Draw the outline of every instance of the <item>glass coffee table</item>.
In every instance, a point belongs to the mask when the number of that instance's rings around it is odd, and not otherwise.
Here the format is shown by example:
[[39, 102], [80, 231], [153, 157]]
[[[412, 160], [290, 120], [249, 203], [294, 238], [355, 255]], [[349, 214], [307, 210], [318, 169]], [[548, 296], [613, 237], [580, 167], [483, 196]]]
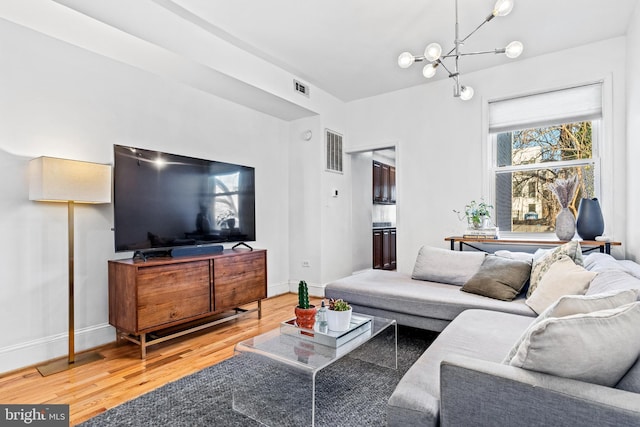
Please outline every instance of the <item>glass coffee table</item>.
[[[346, 335], [347, 341], [334, 348], [330, 345], [321, 344], [308, 336], [302, 337], [294, 335], [286, 326], [238, 343], [235, 347], [235, 358], [243, 366], [234, 378], [233, 395], [233, 409], [263, 424], [274, 426], [315, 426], [316, 412], [316, 377], [320, 371], [341, 358], [346, 356], [391, 369], [397, 369], [397, 325], [395, 320], [353, 313], [354, 318], [370, 318], [370, 327], [358, 334]], [[357, 324], [352, 323], [352, 328], [357, 328]]]

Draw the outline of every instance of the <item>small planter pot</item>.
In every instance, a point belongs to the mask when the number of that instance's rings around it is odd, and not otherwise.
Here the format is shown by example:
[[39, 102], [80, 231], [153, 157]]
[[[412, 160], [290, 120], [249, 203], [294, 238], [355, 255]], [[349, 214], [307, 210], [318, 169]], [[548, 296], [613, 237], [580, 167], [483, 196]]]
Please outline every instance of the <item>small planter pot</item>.
[[327, 310], [328, 329], [334, 331], [347, 331], [350, 325], [352, 312], [351, 308], [347, 311], [343, 311]]
[[309, 329], [313, 329], [315, 322], [316, 314], [316, 310], [315, 306], [311, 305], [309, 309], [304, 309], [297, 306], [295, 307], [296, 323], [297, 326], [302, 328]]

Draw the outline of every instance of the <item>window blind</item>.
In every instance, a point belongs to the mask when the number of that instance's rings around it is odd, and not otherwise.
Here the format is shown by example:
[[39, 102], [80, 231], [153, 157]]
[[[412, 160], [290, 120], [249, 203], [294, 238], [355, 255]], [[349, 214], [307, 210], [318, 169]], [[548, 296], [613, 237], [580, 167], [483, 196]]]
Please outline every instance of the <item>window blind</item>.
[[521, 97], [489, 102], [489, 132], [496, 133], [562, 123], [568, 123], [598, 119], [602, 118], [602, 82]]

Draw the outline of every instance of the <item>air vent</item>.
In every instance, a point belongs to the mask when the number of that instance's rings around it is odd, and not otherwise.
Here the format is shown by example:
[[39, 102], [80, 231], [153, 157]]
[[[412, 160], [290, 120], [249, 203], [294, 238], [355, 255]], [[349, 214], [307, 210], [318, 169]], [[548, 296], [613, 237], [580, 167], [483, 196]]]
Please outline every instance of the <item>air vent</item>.
[[310, 97], [309, 92], [310, 90], [308, 86], [296, 80], [294, 80], [294, 90], [299, 93], [307, 97]]
[[343, 136], [327, 129], [326, 132], [326, 169], [330, 171], [343, 173]]

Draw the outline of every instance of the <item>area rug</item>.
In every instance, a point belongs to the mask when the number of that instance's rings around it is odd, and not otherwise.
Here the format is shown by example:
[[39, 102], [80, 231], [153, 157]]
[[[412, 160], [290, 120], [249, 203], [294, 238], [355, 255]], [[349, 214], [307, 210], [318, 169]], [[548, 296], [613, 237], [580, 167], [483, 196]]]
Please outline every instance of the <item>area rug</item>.
[[[233, 379], [239, 370], [247, 368], [234, 357], [218, 364], [161, 387], [140, 397], [124, 403], [83, 423], [82, 427], [137, 426], [226, 426], [257, 426], [261, 424], [233, 410], [232, 405], [232, 393]], [[432, 332], [400, 326], [398, 330], [398, 370], [387, 369], [346, 356], [321, 371], [316, 378], [316, 426], [386, 426], [386, 403], [403, 375], [438, 335]], [[375, 347], [366, 350], [375, 353]]]

